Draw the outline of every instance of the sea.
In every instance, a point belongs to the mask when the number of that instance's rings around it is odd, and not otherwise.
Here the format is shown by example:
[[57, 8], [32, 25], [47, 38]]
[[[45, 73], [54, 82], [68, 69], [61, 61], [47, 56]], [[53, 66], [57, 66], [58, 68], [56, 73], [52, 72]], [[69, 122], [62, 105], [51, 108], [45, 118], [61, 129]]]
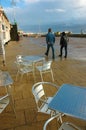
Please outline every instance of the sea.
[[22, 26], [22, 30], [26, 31], [24, 32], [33, 33], [46, 33], [48, 29], [48, 28], [52, 28], [52, 31], [55, 32], [61, 32], [65, 31], [77, 34], [85, 33], [84, 34], [86, 33], [86, 24], [71, 24], [73, 25], [66, 24], [68, 25], [64, 24], [63, 25], [59, 24], [47, 24], [45, 25], [34, 25]]

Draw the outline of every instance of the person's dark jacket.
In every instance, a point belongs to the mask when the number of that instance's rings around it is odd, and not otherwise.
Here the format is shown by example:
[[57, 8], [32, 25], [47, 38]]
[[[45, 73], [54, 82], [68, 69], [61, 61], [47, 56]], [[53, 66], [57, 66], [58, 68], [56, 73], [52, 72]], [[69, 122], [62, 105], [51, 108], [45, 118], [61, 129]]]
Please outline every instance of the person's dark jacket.
[[60, 45], [63, 46], [67, 46], [67, 36], [65, 35], [64, 37], [62, 34], [60, 41]]

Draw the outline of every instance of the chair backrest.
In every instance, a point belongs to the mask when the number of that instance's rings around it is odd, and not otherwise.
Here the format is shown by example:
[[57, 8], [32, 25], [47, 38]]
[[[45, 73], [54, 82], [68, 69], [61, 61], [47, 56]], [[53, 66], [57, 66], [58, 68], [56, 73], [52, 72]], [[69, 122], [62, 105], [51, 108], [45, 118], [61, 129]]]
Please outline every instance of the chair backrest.
[[22, 68], [24, 67], [22, 66], [21, 62], [17, 61], [15, 61], [15, 63], [19, 72], [21, 69]]
[[44, 101], [46, 98], [45, 91], [44, 93], [43, 85], [41, 83], [37, 83], [35, 84], [34, 84], [32, 88], [32, 92], [34, 96], [37, 106], [37, 107], [39, 110], [43, 102], [41, 101]]
[[16, 59], [15, 63], [17, 67], [19, 73], [26, 73], [34, 71], [33, 70], [33, 63], [29, 61], [30, 62], [26, 62], [22, 60], [23, 61], [17, 61]]
[[1, 96], [0, 99], [0, 113], [2, 113], [9, 103], [10, 102], [9, 95], [7, 93], [5, 96]]
[[51, 68], [52, 61], [46, 61], [48, 62], [44, 62], [42, 68], [42, 70], [47, 70]]
[[16, 58], [17, 62], [22, 62], [22, 55], [17, 55]]
[[37, 105], [38, 111], [43, 103], [43, 100], [45, 102], [47, 98], [46, 94], [44, 90], [44, 87], [43, 87], [45, 84], [56, 88], [57, 90], [58, 86], [57, 85], [50, 82], [37, 82], [39, 83], [35, 83], [32, 87], [32, 92], [34, 96], [34, 97]]

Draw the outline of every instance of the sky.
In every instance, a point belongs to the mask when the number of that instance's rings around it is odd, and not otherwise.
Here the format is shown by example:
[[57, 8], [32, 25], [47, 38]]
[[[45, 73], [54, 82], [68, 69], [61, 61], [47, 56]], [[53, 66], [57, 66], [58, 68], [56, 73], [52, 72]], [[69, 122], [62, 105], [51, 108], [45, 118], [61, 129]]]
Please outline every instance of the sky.
[[19, 28], [22, 29], [27, 28], [32, 25], [38, 25], [55, 24], [62, 24], [66, 25], [75, 24], [85, 24], [86, 22], [86, 0], [0, 0], [0, 3], [4, 10], [10, 22], [13, 23], [15, 18]]

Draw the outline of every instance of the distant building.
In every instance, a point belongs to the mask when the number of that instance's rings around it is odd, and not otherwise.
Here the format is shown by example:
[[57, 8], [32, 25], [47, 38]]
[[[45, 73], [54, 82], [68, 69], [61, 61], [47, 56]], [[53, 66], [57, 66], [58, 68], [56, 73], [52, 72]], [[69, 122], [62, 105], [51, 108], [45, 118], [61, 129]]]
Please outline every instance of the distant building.
[[10, 32], [11, 40], [14, 41], [19, 41], [19, 36], [17, 26], [16, 22], [15, 24], [13, 24], [12, 23]]
[[9, 21], [5, 13], [4, 12], [3, 8], [0, 6], [0, 37], [3, 42], [3, 44], [6, 44], [9, 40], [10, 42], [11, 37], [10, 36], [10, 32], [11, 26]]

